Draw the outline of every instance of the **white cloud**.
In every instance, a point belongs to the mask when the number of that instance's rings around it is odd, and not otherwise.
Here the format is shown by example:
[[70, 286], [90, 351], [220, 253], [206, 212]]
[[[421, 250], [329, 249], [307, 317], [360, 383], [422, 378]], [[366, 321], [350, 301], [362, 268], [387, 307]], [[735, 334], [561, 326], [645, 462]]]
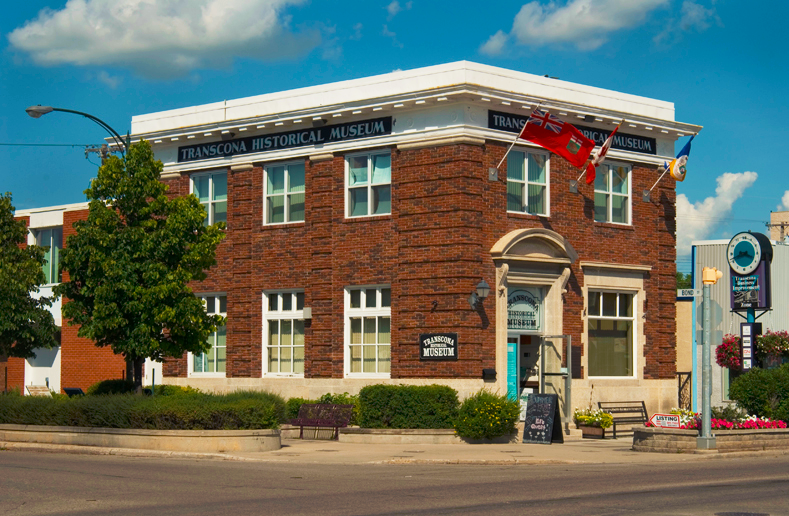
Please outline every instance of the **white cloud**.
[[386, 8], [388, 15], [387, 19], [391, 21], [396, 15], [404, 10], [410, 10], [412, 6], [412, 2], [410, 1], [406, 3], [405, 7], [401, 6], [398, 0], [394, 0], [389, 4], [388, 4]]
[[106, 85], [111, 89], [116, 89], [121, 82], [121, 78], [118, 76], [111, 76], [108, 72], [104, 71], [100, 71], [97, 75], [98, 80]]
[[702, 32], [706, 30], [714, 23], [719, 26], [723, 25], [721, 19], [717, 14], [714, 7], [706, 8], [690, 0], [684, 0], [681, 10], [681, 16], [678, 22], [675, 20], [671, 20], [665, 25], [665, 29], [655, 36], [653, 39], [655, 43], [661, 43], [667, 40], [671, 41], [680, 37], [683, 32], [689, 32], [693, 30], [697, 32]]
[[383, 25], [382, 35], [383, 35], [392, 39], [393, 45], [394, 45], [400, 48], [403, 48], [403, 44], [398, 41], [397, 36], [395, 32], [389, 30], [387, 25]]
[[509, 38], [507, 34], [500, 30], [498, 32], [489, 38], [487, 42], [480, 47], [480, 53], [491, 56], [497, 56], [502, 54], [506, 43]]
[[236, 56], [272, 60], [292, 57], [308, 52], [320, 44], [321, 37], [318, 29], [295, 34], [289, 27], [290, 19], [282, 13], [287, 6], [302, 4], [306, 0], [69, 0], [61, 10], [43, 9], [37, 17], [11, 32], [7, 37], [14, 48], [29, 53], [36, 64], [44, 65], [112, 66], [130, 68], [143, 75], [154, 78], [182, 77], [195, 69], [228, 67]]
[[358, 23], [353, 26], [353, 29], [354, 33], [348, 38], [351, 40], [357, 40], [361, 39], [362, 35], [362, 31], [363, 25], [362, 23]]
[[788, 190], [784, 192], [784, 193], [781, 200], [781, 204], [779, 204], [776, 211], [789, 211], [789, 190]]
[[740, 173], [725, 173], [717, 178], [717, 186], [714, 197], [709, 197], [692, 205], [685, 194], [679, 194], [676, 201], [677, 215], [677, 254], [684, 256], [690, 254], [692, 241], [708, 239], [724, 218], [731, 212], [733, 203], [742, 196], [745, 190], [754, 184], [758, 176], [756, 172], [747, 171]]

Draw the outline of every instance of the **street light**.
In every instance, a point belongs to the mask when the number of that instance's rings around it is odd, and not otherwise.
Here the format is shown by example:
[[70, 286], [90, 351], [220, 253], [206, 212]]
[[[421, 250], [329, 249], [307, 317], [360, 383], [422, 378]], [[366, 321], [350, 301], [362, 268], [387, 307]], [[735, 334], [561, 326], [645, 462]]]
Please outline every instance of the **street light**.
[[78, 111], [48, 106], [35, 105], [37, 106], [31, 106], [26, 109], [28, 115], [33, 118], [39, 118], [43, 115], [56, 111], [75, 114], [83, 116], [95, 122], [109, 132], [113, 137], [123, 153], [128, 150], [128, 145], [114, 129], [98, 118], [90, 114]]

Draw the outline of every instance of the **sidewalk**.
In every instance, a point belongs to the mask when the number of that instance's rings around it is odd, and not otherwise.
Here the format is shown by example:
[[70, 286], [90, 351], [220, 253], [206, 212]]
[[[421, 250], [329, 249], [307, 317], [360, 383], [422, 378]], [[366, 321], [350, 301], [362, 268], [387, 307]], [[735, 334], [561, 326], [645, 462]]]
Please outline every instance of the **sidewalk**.
[[282, 439], [282, 449], [268, 452], [242, 453], [232, 452], [216, 454], [177, 452], [163, 452], [133, 449], [40, 444], [32, 443], [0, 442], [0, 450], [28, 451], [140, 457], [160, 457], [261, 462], [331, 464], [475, 464], [506, 465], [638, 463], [651, 464], [701, 460], [782, 455], [789, 452], [783, 450], [758, 452], [720, 453], [713, 451], [702, 453], [681, 453], [673, 454], [636, 452], [631, 450], [632, 440], [626, 437], [615, 440], [580, 440], [551, 445], [512, 443], [506, 444], [364, 444], [317, 440]]

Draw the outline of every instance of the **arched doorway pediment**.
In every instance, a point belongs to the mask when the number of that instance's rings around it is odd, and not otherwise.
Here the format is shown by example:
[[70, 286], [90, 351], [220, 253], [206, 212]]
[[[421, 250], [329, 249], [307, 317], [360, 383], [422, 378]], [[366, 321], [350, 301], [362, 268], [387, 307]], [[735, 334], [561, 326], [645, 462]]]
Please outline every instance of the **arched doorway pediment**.
[[491, 255], [494, 260], [511, 261], [509, 260], [564, 264], [569, 265], [578, 259], [578, 255], [569, 242], [562, 236], [554, 231], [542, 228], [532, 228], [530, 229], [520, 229], [512, 231], [500, 239], [491, 249]]

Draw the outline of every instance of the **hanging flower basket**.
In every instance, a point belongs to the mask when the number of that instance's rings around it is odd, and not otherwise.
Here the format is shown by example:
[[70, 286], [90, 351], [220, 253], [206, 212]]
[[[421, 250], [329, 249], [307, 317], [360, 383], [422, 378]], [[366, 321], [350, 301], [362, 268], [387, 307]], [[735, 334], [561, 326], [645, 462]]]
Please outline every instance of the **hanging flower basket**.
[[768, 329], [765, 334], [756, 336], [756, 343], [757, 353], [763, 364], [769, 368], [780, 366], [784, 359], [789, 357], [789, 333], [782, 331], [773, 332]]
[[737, 335], [728, 334], [724, 336], [721, 344], [716, 347], [716, 363], [720, 366], [731, 370], [738, 371], [742, 369], [741, 356], [741, 338]]

